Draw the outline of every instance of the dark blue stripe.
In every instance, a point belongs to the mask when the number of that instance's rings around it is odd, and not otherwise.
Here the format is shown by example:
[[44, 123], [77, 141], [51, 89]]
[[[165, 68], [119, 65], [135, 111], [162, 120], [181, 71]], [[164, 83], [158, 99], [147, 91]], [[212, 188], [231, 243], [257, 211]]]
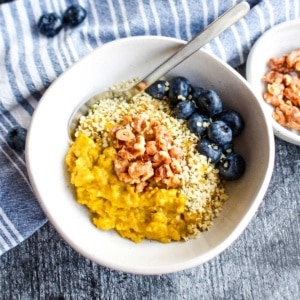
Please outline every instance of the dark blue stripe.
[[[249, 0], [246, 2], [248, 2], [251, 8], [256, 5], [260, 2], [262, 1], [260, 0]], [[295, 0], [297, 1], [299, 0]]]
[[231, 57], [233, 58], [227, 62], [233, 66], [237, 66], [241, 64], [241, 63], [237, 46], [236, 47], [237, 41], [232, 30], [228, 30], [224, 34], [220, 36], [220, 40], [224, 39], [223, 42], [224, 47], [226, 54], [227, 59], [229, 59]]
[[[34, 35], [35, 34], [37, 39], [47, 39], [47, 51], [55, 73], [57, 78], [60, 74], [61, 74], [63, 70], [62, 67], [59, 62], [57, 54], [52, 45], [53, 44], [53, 40], [43, 36], [39, 33], [36, 26], [34, 26], [35, 30], [36, 31], [32, 34]], [[49, 13], [49, 11], [46, 5], [45, 6], [45, 1], [39, 1], [38, 3], [40, 4], [42, 13]], [[51, 1], [51, 10], [54, 11], [53, 3]], [[41, 49], [42, 51], [44, 50], [42, 49]], [[38, 21], [37, 19], [36, 22]]]
[[131, 35], [145, 35], [146, 33], [146, 31], [144, 27], [144, 22], [139, 8], [138, 1], [128, 1], [128, 3], [126, 3], [126, 13], [130, 29]]
[[[93, 28], [96, 24], [97, 26], [97, 20], [95, 20], [92, 13], [91, 12], [92, 10], [90, 2], [87, 3], [88, 6], [84, 8], [87, 10], [87, 17], [85, 21], [85, 22], [89, 23], [89, 25], [85, 25], [91, 28]], [[98, 45], [97, 41], [93, 34], [91, 32], [91, 34], [87, 32], [87, 38], [88, 42], [92, 48], [96, 48]]]
[[[64, 42], [67, 40], [67, 36], [68, 36], [70, 31], [74, 31], [73, 30], [72, 28], [65, 27], [63, 30], [65, 31], [63, 32], [62, 30], [62, 34], [64, 33], [64, 39], [61, 41], [59, 41], [59, 45], [63, 46], [60, 48], [65, 48], [67, 51], [69, 55], [72, 64], [73, 63], [76, 61], [73, 55], [69, 45], [69, 44]], [[62, 2], [60, 1], [59, 0], [58, 5], [60, 8], [60, 12], [62, 16], [64, 12], [68, 6], [67, 7], [65, 2], [62, 6]], [[76, 4], [74, 1], [72, 4]], [[69, 63], [66, 65], [69, 66]], [[78, 29], [78, 28], [79, 27], [75, 28]]]
[[161, 32], [162, 36], [176, 37], [175, 23], [173, 18], [170, 12], [171, 10], [168, 1], [159, 1], [159, 5], [156, 5], [156, 9], [160, 20], [161, 26]]
[[[24, 151], [20, 153], [15, 152], [14, 150], [10, 148], [10, 147], [7, 143], [3, 142], [0, 139], [1, 143], [1, 147], [2, 149], [6, 154], [8, 156], [14, 161], [14, 163], [24, 175], [28, 180], [27, 171], [27, 170], [25, 162], [25, 155]], [[0, 163], [1, 166], [7, 166], [14, 167], [9, 160], [8, 162], [4, 162]], [[3, 135], [5, 140], [6, 137], [6, 134]], [[7, 158], [4, 159], [7, 160]]]
[[[2, 201], [1, 206], [8, 218], [24, 238], [33, 233], [39, 226], [45, 222], [45, 217], [28, 184], [22, 176], [20, 176], [19, 171], [14, 168], [4, 155], [0, 155], [0, 165], [7, 166], [5, 173], [0, 174], [1, 189], [0, 192], [0, 199], [3, 199], [7, 201]], [[14, 178], [14, 186], [19, 188], [12, 188], [11, 178]], [[25, 218], [30, 221], [25, 224], [21, 221]], [[26, 169], [22, 168], [22, 172], [26, 175]], [[17, 162], [18, 158], [13, 160]], [[8, 152], [6, 148], [6, 152]], [[23, 152], [22, 156], [24, 156]]]
[[[152, 35], [157, 35], [158, 33], [156, 26], [154, 26], [155, 25], [156, 25], [154, 21], [155, 20], [155, 16], [154, 15], [151, 7], [150, 2], [149, 0], [143, 2], [145, 14], [148, 21], [149, 27], [149, 34]], [[152, 25], [153, 23], [153, 26]]]
[[0, 244], [0, 254], [6, 252], [7, 250], [7, 249], [3, 247], [1, 243]]
[[[57, 0], [55, 1], [58, 2], [59, 11], [58, 9], [57, 13], [62, 16], [64, 12], [67, 8], [69, 6], [64, 2], [66, 1], [62, 1], [65, 3], [63, 5], [61, 1], [57, 1]], [[77, 3], [73, 3], [71, 4], [75, 4]]]
[[[56, 11], [55, 8], [53, 1], [50, 1], [50, 5], [52, 12], [55, 12]], [[57, 11], [57, 13], [58, 13], [58, 12]]]
[[114, 9], [114, 13], [116, 17], [117, 26], [120, 37], [122, 38], [127, 36], [125, 29], [123, 23], [124, 25], [124, 19], [123, 19], [121, 11], [118, 0], [112, 0], [112, 5]]
[[11, 126], [11, 124], [16, 124], [17, 126], [17, 123], [13, 116], [10, 113], [3, 105], [0, 99], [0, 122], [5, 126], [3, 127], [7, 128]]
[[15, 243], [13, 244], [8, 238], [4, 232], [2, 230], [2, 235], [0, 229], [0, 236], [2, 236], [3, 240], [10, 246], [8, 247], [12, 247], [18, 244], [20, 241], [18, 237], [16, 235], [8, 225], [6, 225], [6, 221], [0, 216], [0, 223], [3, 224], [6, 229]]
[[213, 53], [219, 57], [222, 58], [221, 52], [218, 45], [215, 40], [213, 40], [210, 42], [210, 46]]
[[[19, 167], [19, 169], [23, 171], [21, 172], [27, 176], [27, 173], [25, 164], [24, 153], [19, 154], [12, 150], [5, 141], [7, 135], [7, 131], [15, 126], [19, 125], [18, 123], [10, 113], [9, 111], [5, 109], [2, 103], [0, 101], [0, 124], [4, 126], [0, 126], [0, 136], [2, 136], [4, 140], [0, 139], [0, 143], [2, 150], [13, 159], [14, 156], [14, 160], [15, 164]], [[0, 164], [2, 168], [6, 165]], [[20, 157], [22, 159], [16, 159], [16, 157]], [[5, 129], [2, 128], [4, 127]]]
[[[7, 30], [8, 30], [7, 26], [1, 26], [2, 35], [1, 35], [3, 39], [3, 43], [5, 46], [5, 53], [4, 57], [5, 64], [5, 68], [7, 71], [8, 80], [10, 84], [10, 87], [13, 93], [16, 100], [24, 109], [31, 116], [34, 110], [34, 109], [26, 100], [22, 95], [17, 87], [17, 80], [14, 74], [14, 72], [11, 61], [12, 58], [9, 51], [10, 49], [9, 44], [10, 46], [10, 42]], [[0, 19], [4, 18], [2, 10], [0, 10]]]
[[232, 7], [233, 3], [229, 3], [226, 1], [219, 1], [218, 6], [219, 16], [229, 9], [230, 8]]
[[189, 6], [190, 15], [191, 21], [190, 25], [192, 37], [193, 37], [199, 33], [204, 29], [204, 22], [203, 18], [200, 17], [203, 16], [203, 9], [201, 4], [199, 2], [199, 5], [195, 5]]
[[70, 47], [69, 43], [64, 44], [66, 45], [66, 48], [68, 52], [72, 63], [74, 63], [76, 60], [70, 48]]
[[[274, 25], [278, 24], [287, 20], [286, 19], [285, 13], [286, 11], [285, 2], [283, 1], [281, 1], [275, 5], [272, 3], [271, 5], [273, 9], [273, 19], [275, 23]], [[297, 5], [291, 2], [293, 1], [290, 1], [290, 5], [289, 16], [293, 19], [295, 18], [296, 10], [294, 9], [296, 6]], [[266, 9], [268, 16], [265, 17], [265, 20], [269, 22], [268, 17], [271, 17], [271, 11], [270, 13], [269, 9]], [[272, 24], [266, 22], [266, 29], [267, 29], [271, 27], [270, 25]], [[298, 8], [300, 4], [300, 3], [298, 3]], [[293, 0], [296, 1], [300, 1], [298, 0]]]
[[[240, 47], [242, 48], [242, 52], [243, 60], [241, 61], [239, 61], [238, 65], [242, 63], [246, 60], [247, 55], [248, 55], [250, 50], [247, 45], [249, 44], [248, 37], [250, 40], [250, 35], [251, 29], [248, 30], [249, 34], [249, 38], [245, 31], [243, 26], [242, 25], [237, 23], [235, 27], [240, 41]], [[224, 36], [223, 46], [227, 45], [227, 37], [225, 43], [225, 38]], [[239, 53], [237, 52], [235, 56], [237, 57], [237, 61], [236, 59], [237, 63], [239, 58]], [[236, 46], [235, 49], [237, 50], [241, 50]], [[227, 50], [231, 50], [233, 49], [229, 49]], [[232, 64], [231, 61], [230, 64]], [[226, 31], [225, 34], [227, 33]], [[227, 46], [226, 48], [228, 48]], [[232, 53], [231, 54], [232, 56]], [[236, 67], [236, 64], [235, 65]]]
[[158, 35], [158, 30], [156, 25], [154, 12], [151, 5], [149, 0], [148, 0], [144, 2], [145, 12], [146, 17], [148, 21], [148, 26], [149, 34], [152, 35]]
[[186, 23], [187, 22], [185, 10], [181, 0], [176, 3], [175, 8], [176, 11], [178, 16], [179, 26], [179, 31], [180, 35], [179, 38], [187, 41], [188, 39]]
[[113, 24], [111, 14], [109, 11], [109, 7], [107, 1], [102, 1], [100, 5], [100, 2], [96, 2], [95, 5], [99, 21], [98, 20], [100, 29], [99, 30], [99, 35], [101, 39], [102, 42], [105, 43], [116, 39], [116, 37], [113, 32], [112, 27], [113, 29]]
[[[62, 71], [63, 73], [64, 69], [69, 68], [70, 64], [64, 52], [65, 47], [66, 43], [65, 45], [65, 40], [58, 37], [58, 44], [57, 42], [58, 47], [57, 50], [58, 48], [61, 57], [63, 61], [64, 67]], [[62, 31], [61, 34], [63, 34]]]
[[[63, 50], [67, 50], [65, 49], [68, 48], [68, 53], [70, 54], [70, 58], [71, 62], [75, 62], [74, 58], [70, 52], [69, 46], [65, 42], [65, 38], [67, 37], [69, 29], [71, 28], [65, 27], [63, 27], [63, 28], [59, 34], [54, 38], [57, 38], [58, 44], [57, 42], [59, 53], [60, 53], [64, 64], [64, 68], [67, 68], [71, 65], [70, 64], [66, 55]], [[64, 5], [63, 8], [61, 1], [56, 1], [58, 7], [57, 9], [53, 2], [51, 2], [53, 11], [55, 11], [58, 15], [62, 16], [64, 11], [66, 10], [67, 6]], [[71, 3], [74, 4], [76, 3]]]
[[[47, 73], [43, 62], [41, 58], [40, 52], [40, 48], [39, 39], [33, 26], [31, 26], [31, 34], [33, 42], [33, 55], [35, 63], [36, 66], [40, 76], [44, 88], [46, 88], [51, 84], [51, 80], [49, 78]], [[34, 18], [33, 9], [30, 0], [26, 5], [28, 16], [30, 20], [34, 20]]]
[[15, 24], [16, 28], [17, 42], [18, 46], [18, 50], [19, 58], [18, 56], [19, 67], [24, 80], [25, 84], [28, 89], [30, 93], [36, 100], [40, 99], [42, 95], [41, 94], [37, 89], [33, 81], [27, 65], [26, 62], [26, 56], [24, 44], [24, 40], [27, 41], [24, 37], [23, 30], [21, 25], [22, 23], [20, 19], [18, 11], [16, 7], [16, 3], [15, 2], [10, 6], [9, 6], [11, 14], [14, 20], [16, 20]]

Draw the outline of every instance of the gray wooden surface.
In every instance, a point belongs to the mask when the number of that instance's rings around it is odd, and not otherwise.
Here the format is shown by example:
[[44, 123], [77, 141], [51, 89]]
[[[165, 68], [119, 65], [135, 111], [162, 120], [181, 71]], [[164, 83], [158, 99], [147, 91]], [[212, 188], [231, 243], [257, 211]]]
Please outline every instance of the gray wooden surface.
[[245, 231], [233, 245], [220, 255], [212, 260], [195, 268], [172, 274], [156, 276], [144, 276], [122, 273], [97, 265], [81, 256], [68, 246], [58, 235], [53, 227], [48, 223], [30, 238], [12, 250], [0, 257], [0, 299], [131, 299], [179, 299], [287, 299], [300, 299], [300, 187], [299, 183], [300, 173], [300, 147], [295, 146], [276, 139], [276, 159], [274, 173], [267, 193], [255, 217]]

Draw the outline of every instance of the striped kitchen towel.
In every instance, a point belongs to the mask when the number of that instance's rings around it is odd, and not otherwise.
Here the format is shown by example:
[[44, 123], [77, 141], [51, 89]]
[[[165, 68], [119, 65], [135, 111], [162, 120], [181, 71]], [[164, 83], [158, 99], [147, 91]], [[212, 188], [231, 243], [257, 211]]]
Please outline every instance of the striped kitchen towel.
[[[67, 68], [83, 56], [104, 43], [127, 36], [146, 35], [160, 35], [174, 37], [185, 40], [189, 40], [227, 9], [240, 1], [233, 0], [98, 0], [15, 0], [0, 4], [0, 168], [0, 254], [14, 247], [32, 234], [47, 221], [31, 189], [26, 170], [22, 140], [12, 141], [19, 131], [25, 136], [21, 128], [27, 128], [33, 113], [41, 97], [50, 84]], [[288, 20], [300, 18], [300, 9], [299, 0], [254, 0], [248, 1], [252, 8], [246, 17], [205, 46], [206, 50], [213, 53], [234, 67], [244, 63], [251, 47], [260, 35], [274, 25]], [[87, 13], [86, 19], [77, 27], [64, 27], [55, 37], [46, 37], [38, 31], [37, 23], [42, 14], [54, 12], [61, 16], [69, 6], [74, 4], [83, 6]]]

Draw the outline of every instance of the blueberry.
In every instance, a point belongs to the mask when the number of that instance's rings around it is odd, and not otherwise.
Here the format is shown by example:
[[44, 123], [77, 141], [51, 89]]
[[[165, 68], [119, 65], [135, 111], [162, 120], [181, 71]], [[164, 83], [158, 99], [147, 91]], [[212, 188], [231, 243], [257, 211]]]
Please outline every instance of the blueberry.
[[190, 81], [184, 77], [174, 77], [170, 82], [170, 85], [168, 95], [169, 100], [171, 105], [175, 105], [181, 100], [187, 100], [192, 88]]
[[192, 90], [191, 94], [191, 98], [196, 104], [199, 100], [199, 98], [205, 91], [205, 89], [201, 87], [193, 87]]
[[158, 80], [155, 82], [146, 89], [145, 92], [149, 94], [151, 96], [156, 99], [162, 100], [165, 96], [166, 97], [168, 89], [169, 89], [169, 84], [167, 81], [163, 80]]
[[220, 114], [216, 116], [216, 119], [221, 120], [228, 124], [230, 127], [232, 131], [232, 134], [234, 137], [238, 135], [243, 131], [244, 127], [244, 121], [240, 114], [236, 111], [232, 110], [225, 110], [220, 113]]
[[226, 155], [233, 152], [233, 144], [234, 143], [230, 142], [223, 145], [221, 145], [222, 151], [222, 152]]
[[25, 145], [27, 133], [27, 130], [21, 127], [17, 126], [12, 128], [8, 131], [8, 132], [6, 136], [6, 140], [9, 146], [13, 149], [19, 152], [23, 151], [25, 149]]
[[63, 22], [65, 25], [69, 25], [70, 27], [74, 27], [82, 23], [85, 18], [86, 18], [87, 14], [86, 10], [82, 7], [79, 5], [72, 5], [67, 8], [63, 15]]
[[218, 167], [220, 176], [226, 180], [236, 180], [240, 178], [244, 173], [246, 168], [246, 164], [245, 161], [242, 156], [234, 152], [229, 154], [225, 157], [225, 158], [218, 162], [217, 167]]
[[206, 114], [207, 114], [211, 117], [213, 117], [218, 114], [222, 112], [223, 107], [221, 99], [217, 93], [213, 90], [207, 90], [202, 93], [195, 100], [197, 107], [198, 105], [199, 110]]
[[191, 101], [187, 100], [183, 101], [178, 102], [174, 108], [174, 116], [179, 119], [186, 119], [188, 118], [195, 112], [196, 108], [195, 104]]
[[[201, 87], [197, 86], [198, 87], [193, 87], [192, 90], [190, 97], [192, 101], [195, 101], [193, 102], [198, 103], [199, 99], [199, 98], [205, 91], [205, 89]], [[202, 113], [205, 113], [203, 109], [201, 112], [200, 108], [198, 111]]]
[[204, 138], [200, 140], [197, 145], [197, 149], [200, 154], [204, 155], [210, 159], [212, 163], [216, 163], [220, 160], [222, 153], [222, 149], [212, 141], [207, 138]]
[[198, 114], [200, 113], [195, 112], [188, 118], [187, 122], [187, 126], [191, 132], [199, 136], [201, 136], [205, 134], [210, 123], [210, 121], [208, 117], [204, 115]]
[[56, 35], [62, 28], [63, 27], [62, 20], [56, 13], [48, 13], [41, 16], [37, 24], [38, 30], [39, 28], [40, 33], [48, 37], [52, 37]]
[[216, 143], [220, 145], [224, 145], [231, 142], [232, 140], [232, 131], [230, 127], [224, 122], [220, 120], [216, 120], [218, 121], [213, 121], [210, 125], [207, 132], [209, 138]]

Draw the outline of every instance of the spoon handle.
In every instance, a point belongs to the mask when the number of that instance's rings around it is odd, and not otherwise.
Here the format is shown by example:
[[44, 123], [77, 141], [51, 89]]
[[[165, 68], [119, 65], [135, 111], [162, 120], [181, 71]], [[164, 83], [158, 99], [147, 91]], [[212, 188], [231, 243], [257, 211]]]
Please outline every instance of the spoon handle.
[[189, 57], [197, 51], [203, 46], [224, 31], [243, 17], [247, 14], [250, 8], [249, 4], [244, 1], [237, 4], [223, 14], [187, 43], [175, 53], [155, 69], [141, 81], [145, 86], [149, 86], [172, 69]]

